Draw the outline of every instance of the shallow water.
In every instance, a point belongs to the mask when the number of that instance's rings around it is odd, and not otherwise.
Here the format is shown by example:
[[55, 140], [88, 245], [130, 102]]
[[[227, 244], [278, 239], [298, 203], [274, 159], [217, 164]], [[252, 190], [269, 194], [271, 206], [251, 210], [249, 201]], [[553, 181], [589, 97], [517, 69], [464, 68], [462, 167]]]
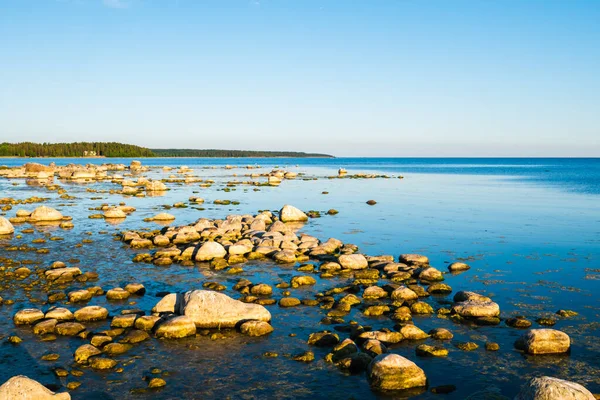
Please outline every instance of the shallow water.
[[[87, 188], [106, 190], [119, 188], [109, 182], [77, 184], [55, 180], [77, 199], [61, 200], [55, 192], [17, 180], [0, 179], [0, 197], [25, 198], [35, 195], [51, 199], [45, 203], [72, 217], [76, 228], [68, 231], [52, 227], [36, 227], [36, 233], [0, 240], [0, 257], [34, 261], [33, 266], [47, 267], [52, 261], [76, 259], [81, 270], [99, 272], [98, 282], [69, 284], [65, 291], [100, 284], [105, 290], [132, 282], [144, 283], [147, 295], [129, 298], [138, 304], [107, 302], [104, 297], [94, 297], [89, 304], [103, 305], [114, 315], [132, 306], [148, 311], [158, 301], [157, 292], [199, 289], [205, 281], [220, 281], [227, 286], [226, 294], [239, 297], [231, 288], [241, 276], [257, 283], [276, 284], [298, 274], [293, 267], [252, 261], [241, 275], [232, 276], [199, 265], [192, 268], [173, 265], [167, 268], [131, 262], [137, 252], [111, 236], [123, 230], [160, 227], [142, 220], [163, 210], [162, 205], [185, 201], [192, 195], [205, 198], [204, 210], [171, 208], [168, 212], [176, 216], [175, 226], [191, 223], [200, 218], [223, 218], [229, 214], [255, 213], [263, 209], [277, 210], [284, 204], [292, 204], [304, 210], [338, 209], [340, 214], [310, 220], [301, 230], [325, 240], [331, 236], [356, 245], [367, 255], [413, 253], [426, 254], [437, 269], [445, 270], [447, 263], [466, 259], [473, 269], [461, 274], [444, 276], [454, 292], [467, 289], [491, 295], [501, 308], [503, 318], [521, 314], [531, 319], [553, 315], [558, 308], [579, 311], [579, 317], [558, 319], [554, 328], [568, 332], [573, 342], [569, 356], [525, 356], [513, 349], [513, 341], [524, 332], [507, 326], [469, 327], [436, 317], [414, 317], [414, 323], [425, 331], [442, 326], [454, 332], [449, 357], [429, 359], [415, 356], [416, 343], [404, 342], [391, 350], [412, 359], [426, 372], [430, 387], [454, 383], [458, 390], [442, 397], [459, 400], [480, 392], [484, 399], [495, 393], [512, 399], [528, 376], [549, 375], [580, 382], [594, 393], [600, 392], [600, 303], [597, 294], [600, 284], [600, 160], [596, 159], [231, 159], [143, 159], [144, 165], [188, 165], [200, 177], [217, 182], [209, 188], [170, 182], [166, 196], [138, 198], [87, 192]], [[85, 340], [61, 338], [54, 342], [42, 342], [26, 328], [14, 327], [11, 318], [18, 309], [33, 307], [49, 308], [36, 302], [46, 300], [46, 294], [13, 284], [0, 293], [4, 299], [14, 299], [16, 304], [0, 306], [0, 336], [19, 335], [24, 341], [19, 345], [0, 343], [0, 382], [21, 373], [46, 384], [63, 385], [75, 379], [83, 384], [71, 393], [74, 398], [328, 398], [374, 398], [387, 396], [371, 392], [364, 375], [348, 375], [322, 359], [329, 349], [314, 348], [316, 362], [304, 365], [285, 356], [307, 350], [306, 339], [311, 332], [334, 328], [319, 323], [327, 311], [316, 307], [281, 308], [269, 305], [275, 330], [269, 337], [251, 338], [229, 331], [225, 340], [211, 341], [207, 336], [175, 341], [150, 340], [118, 358], [125, 371], [100, 373], [87, 369], [82, 377], [55, 378], [53, 367], [73, 367], [72, 353]], [[237, 186], [224, 193], [225, 183], [257, 170], [208, 168], [227, 165], [262, 165], [261, 173], [277, 166], [318, 178], [314, 180], [286, 180], [278, 187]], [[102, 203], [117, 204], [122, 201], [138, 209], [118, 226], [87, 217]], [[155, 365], [168, 372], [166, 388], [148, 393], [131, 393], [132, 389], [145, 387], [144, 377]], [[344, 283], [339, 279], [318, 279], [317, 286], [307, 289], [291, 289], [294, 297], [304, 298]], [[392, 328], [394, 324], [388, 317], [366, 317], [356, 308], [346, 319], [366, 325]], [[350, 173], [366, 172], [391, 175], [389, 179], [329, 179], [342, 166]], [[57, 164], [78, 163], [131, 162], [119, 159], [56, 159]], [[9, 244], [49, 249], [49, 254], [7, 251]], [[481, 348], [471, 352], [459, 351], [453, 344], [469, 340], [477, 342]], [[436, 309], [451, 299], [452, 295], [425, 299]], [[40, 357], [51, 350], [62, 355], [56, 362], [41, 361]], [[501, 350], [489, 353], [483, 348], [486, 341], [499, 342]], [[241, 204], [225, 206], [211, 204], [214, 199], [238, 200]], [[65, 240], [33, 244], [32, 239], [60, 236]], [[1, 159], [0, 165], [20, 165], [24, 159]], [[171, 174], [155, 169], [145, 175], [156, 178]], [[12, 217], [19, 208], [33, 209], [37, 205], [16, 206], [6, 214]], [[261, 357], [265, 351], [277, 351], [280, 356], [274, 359]], [[426, 391], [414, 398], [432, 398], [440, 396]], [[97, 330], [109, 327], [109, 321], [92, 327]], [[16, 235], [31, 225], [16, 226]], [[364, 204], [369, 199], [377, 200], [375, 207]], [[274, 298], [281, 298], [281, 291], [274, 288]], [[67, 305], [72, 311], [80, 306]]]

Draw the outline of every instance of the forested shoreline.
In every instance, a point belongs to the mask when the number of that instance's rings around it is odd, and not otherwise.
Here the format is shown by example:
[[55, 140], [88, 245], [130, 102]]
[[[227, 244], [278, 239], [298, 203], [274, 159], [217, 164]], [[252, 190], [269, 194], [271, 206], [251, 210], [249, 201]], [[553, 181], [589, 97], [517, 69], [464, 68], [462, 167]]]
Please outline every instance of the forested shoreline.
[[114, 142], [84, 142], [62, 143], [35, 143], [31, 142], [11, 143], [5, 142], [0, 144], [0, 157], [105, 157], [109, 158], [120, 157], [205, 157], [236, 157], [240, 158], [249, 157], [291, 157], [295, 158], [306, 157], [314, 157], [333, 158], [333, 156], [325, 154], [297, 152], [273, 151], [220, 150], [216, 149], [151, 149], [139, 146]]

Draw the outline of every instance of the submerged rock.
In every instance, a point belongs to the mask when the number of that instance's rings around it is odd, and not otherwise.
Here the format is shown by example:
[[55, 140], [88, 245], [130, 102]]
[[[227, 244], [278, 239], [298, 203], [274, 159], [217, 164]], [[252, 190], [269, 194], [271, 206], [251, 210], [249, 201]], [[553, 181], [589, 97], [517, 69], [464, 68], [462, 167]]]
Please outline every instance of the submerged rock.
[[177, 316], [160, 323], [155, 333], [157, 337], [162, 338], [182, 338], [190, 336], [195, 335], [196, 331], [196, 326], [191, 318], [187, 316]]
[[566, 400], [595, 400], [594, 395], [581, 385], [576, 383], [552, 377], [544, 376], [531, 379], [524, 385], [519, 393], [514, 400], [553, 400], [557, 399]]
[[38, 382], [22, 375], [18, 375], [11, 378], [0, 387], [0, 399], [7, 400], [70, 400], [71, 396], [67, 393], [55, 393], [51, 391]]

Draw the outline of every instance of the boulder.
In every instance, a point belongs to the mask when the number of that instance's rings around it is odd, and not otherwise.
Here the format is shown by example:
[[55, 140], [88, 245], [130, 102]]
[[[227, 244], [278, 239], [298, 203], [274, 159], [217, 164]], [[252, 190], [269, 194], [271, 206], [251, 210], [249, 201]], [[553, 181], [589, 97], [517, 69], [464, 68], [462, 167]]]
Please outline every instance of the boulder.
[[220, 244], [216, 242], [212, 241], [208, 241], [203, 244], [198, 250], [195, 256], [195, 261], [208, 261], [212, 260], [216, 258], [223, 258], [226, 256], [227, 252], [224, 247]]
[[184, 294], [179, 314], [187, 316], [191, 318], [198, 328], [234, 328], [240, 321], [247, 320], [254, 320], [268, 322], [271, 320], [271, 314], [265, 307], [255, 304], [244, 303], [234, 299], [224, 294], [212, 291], [202, 290], [193, 290]]
[[196, 326], [191, 318], [187, 316], [176, 316], [178, 317], [171, 318], [161, 323], [157, 328], [155, 333], [157, 337], [162, 338], [182, 338], [195, 335], [196, 331]]
[[104, 218], [109, 219], [121, 219], [126, 218], [126, 213], [120, 209], [116, 207], [112, 207], [114, 208], [110, 208], [104, 212]]
[[4, 217], [0, 217], [0, 235], [6, 235], [14, 233], [14, 228], [10, 221]]
[[413, 362], [399, 355], [386, 353], [375, 357], [369, 365], [367, 369], [367, 375], [370, 386], [376, 390], [401, 390], [426, 386], [427, 380], [424, 371]]
[[37, 309], [24, 309], [19, 311], [14, 315], [13, 320], [16, 325], [30, 325], [44, 318], [44, 314], [41, 310]]
[[51, 391], [38, 382], [22, 375], [18, 375], [11, 378], [0, 387], [0, 399], [9, 400], [70, 400], [71, 396], [67, 393], [55, 393]]
[[530, 379], [524, 386], [514, 400], [553, 400], [557, 399], [570, 400], [595, 400], [594, 395], [581, 385], [576, 383], [552, 377], [545, 376]]
[[150, 181], [152, 182], [147, 182], [145, 185], [146, 191], [159, 191], [157, 192], [167, 191], [168, 189], [164, 183], [160, 181]]
[[99, 306], [87, 306], [75, 311], [74, 315], [76, 320], [80, 322], [87, 322], [105, 320], [108, 316], [108, 311], [106, 308]]
[[500, 310], [498, 304], [494, 302], [490, 301], [482, 302], [471, 300], [456, 303], [452, 308], [452, 312], [453, 312], [463, 317], [471, 317], [475, 318], [480, 317], [496, 317], [500, 314]]
[[57, 221], [62, 220], [63, 216], [60, 212], [53, 208], [45, 206], [40, 206], [35, 209], [30, 216], [30, 221], [34, 222]]
[[283, 222], [300, 222], [308, 220], [308, 216], [303, 212], [297, 208], [290, 205], [285, 205], [280, 211], [280, 220]]
[[341, 266], [346, 269], [358, 270], [359, 269], [364, 269], [368, 267], [368, 262], [364, 255], [360, 254], [349, 254], [347, 255], [343, 255], [339, 256], [338, 261]]
[[549, 354], [564, 353], [568, 351], [571, 343], [568, 335], [561, 331], [553, 329], [532, 329], [525, 333], [515, 344], [516, 347], [530, 354]]
[[247, 321], [240, 325], [240, 333], [250, 336], [261, 336], [266, 335], [270, 333], [274, 330], [272, 326], [268, 323], [263, 321], [259, 321], [251, 320], [252, 321]]
[[470, 267], [468, 264], [460, 262], [456, 262], [449, 265], [448, 267], [448, 271], [453, 272], [465, 271], [471, 268]]

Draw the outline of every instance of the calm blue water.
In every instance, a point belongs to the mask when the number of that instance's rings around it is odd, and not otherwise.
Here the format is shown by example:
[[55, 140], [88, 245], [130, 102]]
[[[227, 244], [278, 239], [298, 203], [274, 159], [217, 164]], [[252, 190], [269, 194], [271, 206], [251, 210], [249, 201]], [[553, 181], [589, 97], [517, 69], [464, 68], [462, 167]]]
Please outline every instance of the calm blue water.
[[[268, 167], [298, 165], [310, 167], [336, 168], [343, 167], [348, 169], [349, 173], [371, 171], [394, 174], [410, 173], [487, 175], [504, 176], [537, 183], [575, 192], [600, 194], [600, 158], [337, 158], [333, 159], [305, 158], [301, 159], [287, 158], [268, 159], [264, 158], [149, 158], [141, 160], [147, 165], [190, 166], [257, 165]], [[131, 159], [112, 158], [108, 159], [53, 158], [38, 159], [5, 158], [0, 160], [0, 165], [14, 166], [29, 161], [47, 163], [54, 162], [58, 165], [66, 165], [70, 163], [89, 163], [93, 164], [112, 163], [129, 163]]]
[[[558, 320], [555, 327], [568, 333], [573, 341], [572, 354], [562, 357], [526, 357], [515, 351], [512, 344], [523, 332], [506, 326], [471, 328], [434, 317], [415, 318], [415, 324], [425, 330], [445, 326], [456, 335], [452, 343], [445, 344], [451, 354], [445, 359], [427, 359], [415, 357], [415, 343], [402, 343], [391, 350], [412, 359], [425, 370], [431, 387], [455, 383], [457, 391], [443, 398], [464, 399], [479, 393], [482, 399], [497, 394], [513, 399], [525, 378], [545, 374], [576, 381], [600, 393], [600, 302], [597, 295], [600, 285], [600, 159], [184, 159], [140, 159], [147, 166], [190, 166], [199, 177], [216, 181], [210, 188], [168, 182], [170, 191], [162, 197], [130, 198], [105, 192], [91, 193], [85, 189], [109, 190], [119, 188], [108, 182], [86, 185], [57, 181], [76, 200], [61, 200], [56, 193], [23, 182], [0, 179], [0, 197], [26, 198], [35, 195], [49, 197], [48, 204], [73, 217], [76, 228], [69, 232], [47, 228], [0, 243], [0, 257], [35, 260], [43, 267], [55, 260], [79, 259], [82, 269], [100, 272], [99, 285], [106, 289], [134, 281], [144, 283], [149, 292], [134, 305], [148, 311], [156, 302], [157, 292], [189, 290], [209, 280], [221, 282], [228, 287], [226, 293], [236, 297], [235, 278], [203, 268], [159, 267], [131, 262], [134, 252], [108, 235], [128, 229], [159, 228], [142, 220], [163, 210], [163, 206], [186, 200], [192, 195], [206, 198], [203, 208], [170, 209], [178, 225], [189, 224], [202, 217], [222, 218], [229, 214], [255, 213], [260, 209], [278, 210], [285, 203], [307, 210], [339, 209], [339, 214], [310, 220], [302, 230], [323, 239], [334, 237], [357, 246], [368, 255], [416, 252], [428, 255], [433, 265], [444, 271], [448, 262], [466, 259], [473, 269], [458, 276], [446, 275], [446, 282], [456, 290], [473, 290], [493, 296], [500, 306], [503, 318], [521, 314], [530, 319], [552, 315], [560, 308], [577, 310], [579, 317]], [[73, 398], [93, 398], [98, 395], [139, 398], [221, 398], [225, 392], [233, 398], [369, 398], [382, 397], [371, 392], [363, 375], [349, 376], [323, 361], [327, 349], [314, 349], [317, 360], [309, 365], [297, 364], [284, 355], [308, 349], [304, 341], [311, 332], [333, 328], [319, 323], [325, 311], [311, 307], [286, 310], [271, 306], [275, 331], [268, 338], [250, 339], [233, 335], [229, 340], [214, 342], [202, 337], [182, 343], [149, 342], [140, 346], [133, 354], [142, 356], [119, 373], [98, 373], [88, 370], [80, 379], [82, 387], [72, 392]], [[0, 336], [18, 333], [25, 340], [17, 349], [3, 343], [0, 355], [0, 382], [15, 373], [30, 372], [45, 383], [66, 384], [53, 378], [52, 367], [71, 364], [73, 350], [79, 345], [65, 339], [42, 345], [33, 334], [8, 322], [17, 309], [40, 305], [32, 301], [45, 295], [27, 292], [15, 284], [0, 295], [19, 300], [14, 306], [0, 308]], [[301, 173], [312, 180], [285, 180], [280, 187], [261, 187], [259, 192], [242, 184], [225, 193], [227, 181], [250, 179], [243, 174], [268, 171], [276, 166]], [[100, 203], [133, 205], [138, 210], [118, 226], [87, 218]], [[293, 269], [270, 265], [253, 265], [243, 276], [255, 282], [277, 283], [299, 273]], [[158, 393], [129, 395], [131, 389], [145, 386], [141, 379], [150, 367], [160, 366], [171, 371], [167, 387]], [[65, 241], [41, 244], [51, 252], [47, 255], [4, 251], [5, 246], [27, 244], [50, 235], [62, 236]], [[353, 173], [388, 174], [390, 179], [330, 179], [340, 166]], [[35, 159], [44, 163], [130, 163], [131, 159]], [[388, 318], [369, 318], [356, 311], [347, 318], [377, 328], [394, 326]], [[317, 287], [293, 293], [302, 298], [341, 284], [335, 280], [319, 280]], [[468, 354], [453, 347], [459, 341], [475, 341], [481, 348]], [[56, 364], [38, 360], [49, 348], [62, 355]], [[101, 297], [90, 303], [104, 305], [114, 314], [129, 306], [108, 304]], [[487, 340], [500, 342], [500, 352], [488, 353], [482, 348]], [[211, 204], [216, 199], [238, 200], [240, 205], [222, 206]], [[225, 166], [261, 165], [259, 170], [212, 168]], [[152, 178], [164, 178], [171, 174], [155, 168], [147, 174]], [[0, 165], [20, 165], [27, 159], [0, 159]], [[426, 299], [435, 309], [445, 305], [447, 298]], [[260, 355], [266, 351], [278, 351], [281, 357], [267, 361]], [[77, 248], [83, 237], [94, 241]], [[374, 207], [364, 204], [369, 198], [378, 201]], [[427, 392], [415, 398], [440, 397]], [[18, 206], [6, 213], [13, 217]], [[17, 226], [18, 233], [30, 225]]]

